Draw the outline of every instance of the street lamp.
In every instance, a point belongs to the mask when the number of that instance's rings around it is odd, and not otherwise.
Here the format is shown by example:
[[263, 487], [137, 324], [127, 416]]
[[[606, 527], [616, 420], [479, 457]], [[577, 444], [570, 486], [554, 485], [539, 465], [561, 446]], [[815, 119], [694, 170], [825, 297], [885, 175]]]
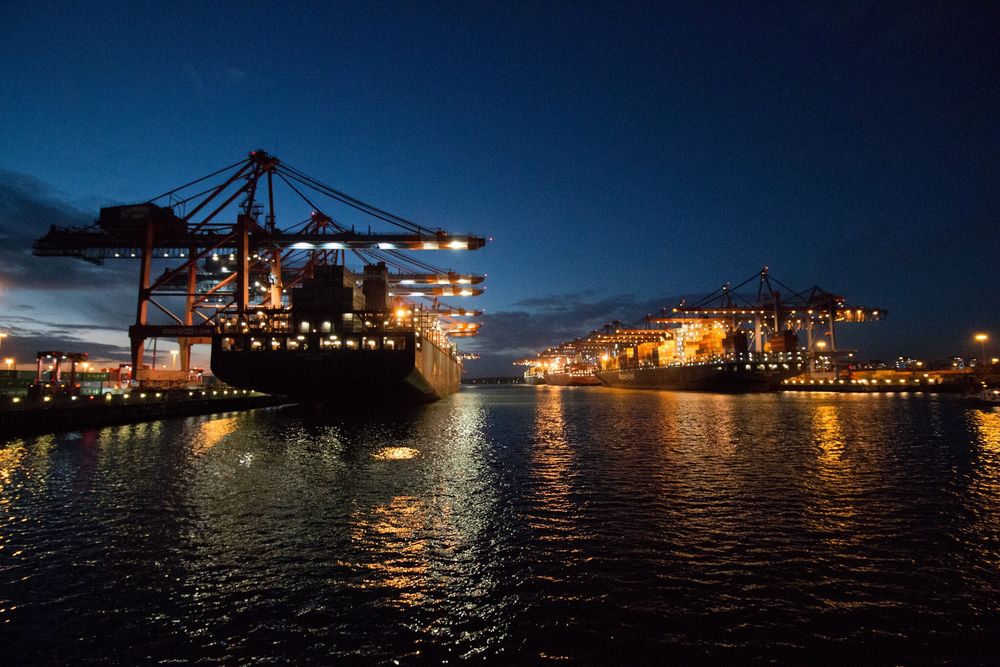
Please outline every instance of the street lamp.
[[985, 344], [988, 339], [988, 335], [984, 333], [980, 333], [975, 335], [975, 340], [980, 342], [982, 355], [981, 356], [981, 362], [984, 366], [986, 362], [985, 348]]

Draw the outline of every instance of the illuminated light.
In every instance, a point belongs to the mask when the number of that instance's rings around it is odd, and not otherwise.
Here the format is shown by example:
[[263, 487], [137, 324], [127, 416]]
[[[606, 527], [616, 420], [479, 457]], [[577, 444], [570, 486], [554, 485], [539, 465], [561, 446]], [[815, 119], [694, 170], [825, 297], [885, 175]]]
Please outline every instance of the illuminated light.
[[415, 458], [420, 455], [419, 450], [411, 447], [388, 447], [377, 450], [372, 456], [377, 460], [389, 460], [393, 461], [408, 460]]
[[468, 289], [464, 289], [457, 293], [461, 296], [470, 296], [474, 293], [470, 290]]
[[12, 400], [12, 403], [18, 403], [22, 400], [18, 397], [14, 397]]
[[160, 398], [162, 395], [162, 394], [158, 392], [154, 394], [156, 398]]
[[45, 396], [43, 399], [44, 402], [48, 402], [51, 401], [51, 397], [49, 396]]
[[346, 246], [342, 243], [336, 242], [327, 242], [322, 244], [322, 249], [345, 249]]
[[423, 242], [422, 247], [425, 250], [434, 250], [439, 249], [439, 244], [435, 242]]
[[118, 253], [114, 253], [114, 257], [120, 257], [120, 254]]
[[378, 243], [377, 245], [379, 249], [387, 250], [388, 249], [394, 249], [396, 248], [395, 244], [391, 243], [386, 243], [382, 242], [384, 243]]
[[449, 249], [464, 250], [468, 250], [468, 243], [464, 241], [459, 241], [451, 241], [448, 245]]
[[140, 398], [144, 399], [146, 398], [146, 394], [145, 393], [141, 393], [140, 396]]
[[407, 285], [411, 285], [415, 283], [415, 281], [410, 279], [405, 279], [407, 280], [402, 280], [401, 279], [400, 284]]
[[106, 395], [105, 393], [105, 400], [112, 400], [112, 395], [111, 393], [107, 393]]
[[306, 242], [298, 242], [291, 245], [292, 249], [315, 249], [315, 244], [310, 243]]

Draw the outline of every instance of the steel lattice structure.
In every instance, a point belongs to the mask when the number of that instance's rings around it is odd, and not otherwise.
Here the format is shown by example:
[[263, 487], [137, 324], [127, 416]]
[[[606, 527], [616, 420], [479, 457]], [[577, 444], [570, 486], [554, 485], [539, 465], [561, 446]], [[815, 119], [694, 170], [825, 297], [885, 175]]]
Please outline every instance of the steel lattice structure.
[[[390, 295], [399, 298], [424, 298], [429, 310], [444, 318], [444, 331], [453, 336], [476, 335], [478, 324], [456, 322], [451, 318], [480, 315], [481, 310], [444, 305], [439, 297], [481, 295], [484, 276], [457, 273], [411, 257], [408, 251], [441, 250], [475, 250], [483, 247], [488, 239], [427, 227], [374, 206], [318, 181], [260, 149], [249, 153], [248, 157], [137, 205], [102, 208], [100, 218], [92, 226], [72, 228], [54, 226], [32, 245], [34, 255], [73, 257], [97, 264], [113, 258], [139, 259], [136, 318], [129, 330], [133, 366], [142, 369], [146, 341], [151, 338], [176, 338], [179, 344], [181, 369], [189, 370], [191, 345], [207, 343], [222, 323], [241, 325], [256, 317], [268, 317], [288, 311], [288, 291], [310, 276], [318, 264], [346, 264], [349, 253], [363, 264], [384, 263], [390, 268]], [[360, 231], [328, 214], [336, 207], [395, 228], [389, 232]], [[279, 227], [276, 201], [280, 196], [307, 204], [310, 210], [295, 224]], [[170, 319], [170, 324], [150, 323], [150, 306]], [[154, 264], [166, 266], [155, 278]]]

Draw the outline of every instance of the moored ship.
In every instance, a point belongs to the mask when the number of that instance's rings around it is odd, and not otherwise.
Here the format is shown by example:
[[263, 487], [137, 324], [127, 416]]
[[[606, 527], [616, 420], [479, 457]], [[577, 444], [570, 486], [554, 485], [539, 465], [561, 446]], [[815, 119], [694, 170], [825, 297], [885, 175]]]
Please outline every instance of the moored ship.
[[595, 367], [589, 364], [583, 363], [569, 363], [562, 367], [551, 369], [545, 372], [544, 378], [546, 384], [557, 386], [596, 386], [602, 383], [595, 375]]
[[458, 391], [463, 363], [438, 323], [438, 313], [399, 300], [394, 309], [388, 297], [388, 274], [385, 264], [366, 265], [362, 289], [358, 289], [356, 276], [344, 266], [316, 266], [314, 276], [303, 281], [303, 285], [292, 290], [291, 313], [276, 313], [271, 319], [239, 330], [233, 325], [224, 325], [212, 341], [212, 372], [229, 385], [293, 398], [302, 402], [326, 406], [391, 403], [396, 404], [431, 402]]
[[544, 371], [542, 368], [535, 366], [529, 366], [523, 375], [523, 383], [529, 385], [540, 385], [545, 384], [545, 378]]
[[[546, 366], [552, 357], [574, 359], [577, 363], [594, 365], [593, 379], [609, 387], [720, 392], [745, 392], [781, 390], [783, 381], [815, 370], [828, 371], [850, 355], [836, 350], [835, 323], [877, 320], [885, 315], [885, 310], [845, 306], [845, 299], [815, 287], [801, 292], [789, 289], [769, 276], [767, 268], [732, 289], [727, 285], [690, 305], [683, 301], [675, 308], [645, 318], [645, 326], [626, 328], [615, 322], [586, 336], [540, 352], [536, 359], [521, 361]], [[737, 292], [759, 277], [756, 300], [749, 299]], [[775, 285], [785, 290], [783, 295]]]
[[602, 384], [612, 387], [677, 390], [682, 391], [702, 391], [728, 393], [778, 390], [783, 380], [801, 374], [804, 369], [802, 359], [795, 360], [761, 359], [759, 363], [745, 363], [721, 357], [717, 361], [661, 366], [652, 366], [623, 369], [618, 368], [597, 371], [596, 376]]
[[557, 348], [551, 348], [533, 358], [524, 358], [516, 360], [514, 364], [528, 367], [523, 375], [525, 384], [536, 385], [544, 384], [556, 386], [597, 386], [601, 384], [595, 375], [596, 364], [583, 358], [569, 343]]
[[755, 353], [747, 349], [748, 338], [737, 329], [733, 329], [718, 321], [702, 319], [677, 321], [672, 318], [669, 322], [659, 321], [671, 328], [660, 329], [619, 330], [594, 335], [602, 348], [596, 377], [605, 386], [692, 391], [735, 392], [767, 391], [778, 389], [782, 380], [801, 374], [806, 368], [806, 356], [795, 349], [794, 335], [782, 336], [782, 344], [766, 345], [766, 351]]

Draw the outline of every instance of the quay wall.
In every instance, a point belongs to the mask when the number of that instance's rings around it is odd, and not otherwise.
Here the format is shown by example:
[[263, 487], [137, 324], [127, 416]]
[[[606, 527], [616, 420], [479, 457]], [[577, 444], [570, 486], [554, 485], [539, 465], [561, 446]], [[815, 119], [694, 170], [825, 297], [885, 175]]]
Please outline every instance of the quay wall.
[[212, 391], [184, 391], [142, 391], [126, 394], [107, 394], [103, 396], [51, 397], [47, 400], [16, 397], [3, 398], [0, 407], [0, 438], [32, 434], [61, 432], [86, 428], [154, 420], [168, 417], [197, 415], [272, 406], [287, 403], [286, 398], [240, 390]]

